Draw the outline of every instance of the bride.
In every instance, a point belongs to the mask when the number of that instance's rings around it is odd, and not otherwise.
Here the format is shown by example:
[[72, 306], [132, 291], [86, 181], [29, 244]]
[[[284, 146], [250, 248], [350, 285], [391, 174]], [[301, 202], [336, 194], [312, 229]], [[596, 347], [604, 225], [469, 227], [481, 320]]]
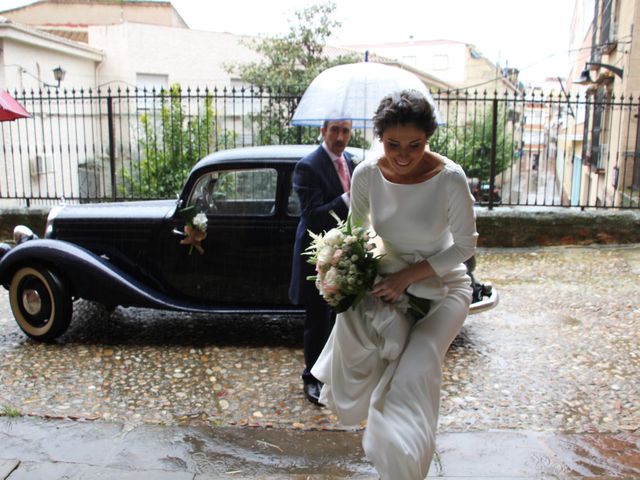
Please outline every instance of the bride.
[[[474, 255], [477, 237], [472, 197], [462, 168], [449, 159], [429, 150], [428, 141], [438, 127], [434, 108], [421, 93], [410, 89], [385, 96], [374, 115], [374, 131], [383, 144], [384, 156], [359, 163], [353, 175], [351, 189], [351, 216], [354, 223], [373, 228], [382, 242], [383, 256], [380, 266], [380, 278], [368, 296], [354, 307], [338, 315], [334, 329], [311, 373], [324, 384], [319, 401], [334, 410], [344, 425], [356, 425], [366, 419], [367, 425], [363, 438], [364, 450], [383, 480], [421, 480], [426, 477], [435, 447], [443, 359], [449, 346], [459, 332], [468, 313], [472, 292], [464, 261]], [[407, 309], [408, 297], [428, 305], [428, 313], [420, 316]]]

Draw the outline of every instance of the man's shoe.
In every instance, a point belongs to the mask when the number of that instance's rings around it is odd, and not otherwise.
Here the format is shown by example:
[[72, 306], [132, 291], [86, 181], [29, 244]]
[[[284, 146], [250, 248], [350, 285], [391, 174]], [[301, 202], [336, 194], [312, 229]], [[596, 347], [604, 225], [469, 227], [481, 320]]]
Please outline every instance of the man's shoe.
[[304, 386], [303, 389], [306, 396], [309, 401], [317, 405], [323, 406], [319, 401], [320, 391], [322, 387], [322, 383], [314, 381], [310, 381], [308, 382], [304, 382]]

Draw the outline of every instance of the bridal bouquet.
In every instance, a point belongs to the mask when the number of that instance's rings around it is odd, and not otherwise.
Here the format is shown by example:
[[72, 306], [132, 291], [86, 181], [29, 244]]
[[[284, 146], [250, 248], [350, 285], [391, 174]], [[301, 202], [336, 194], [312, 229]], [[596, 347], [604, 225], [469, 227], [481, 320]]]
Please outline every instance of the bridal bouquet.
[[338, 223], [336, 227], [322, 234], [316, 234], [309, 232], [312, 238], [311, 244], [304, 253], [310, 257], [308, 262], [316, 266], [317, 275], [307, 278], [315, 281], [315, 284], [325, 301], [340, 313], [357, 304], [361, 299], [373, 286], [377, 273], [380, 256], [375, 255], [373, 251], [374, 245], [371, 239], [369, 230], [352, 224], [349, 216], [346, 221], [341, 220], [335, 213], [331, 213]]
[[[331, 213], [338, 223], [336, 227], [323, 234], [309, 233], [312, 238], [311, 245], [302, 253], [310, 257], [308, 262], [316, 266], [317, 275], [308, 277], [308, 280], [314, 280], [315, 284], [324, 300], [334, 308], [337, 313], [343, 312], [355, 305], [372, 289], [378, 273], [379, 262], [383, 255], [376, 255], [373, 251], [375, 247], [370, 231], [352, 224], [349, 216], [346, 222], [342, 220], [332, 211]], [[405, 292], [404, 303], [407, 312], [416, 320], [423, 317], [428, 313], [431, 303], [428, 299], [420, 298]]]

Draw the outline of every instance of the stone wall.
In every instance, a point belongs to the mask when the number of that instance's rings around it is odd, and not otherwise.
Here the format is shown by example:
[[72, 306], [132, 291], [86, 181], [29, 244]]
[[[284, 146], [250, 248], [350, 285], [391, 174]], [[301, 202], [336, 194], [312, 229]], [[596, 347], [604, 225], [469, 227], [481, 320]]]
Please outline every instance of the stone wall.
[[[609, 244], [640, 243], [640, 211], [602, 210], [583, 211], [563, 208], [553, 209], [517, 208], [501, 207], [491, 211], [483, 208], [477, 209], [477, 229], [479, 233], [478, 246], [483, 247], [521, 247], [563, 245]], [[36, 208], [29, 208], [0, 210], [0, 241], [11, 240], [13, 227], [18, 224], [24, 224], [43, 237], [48, 209]]]
[[563, 208], [551, 209], [501, 208], [490, 211], [483, 209], [477, 211], [477, 229], [479, 233], [479, 247], [518, 247], [564, 245], [611, 244], [640, 243], [640, 211], [610, 210], [595, 210], [585, 211]]

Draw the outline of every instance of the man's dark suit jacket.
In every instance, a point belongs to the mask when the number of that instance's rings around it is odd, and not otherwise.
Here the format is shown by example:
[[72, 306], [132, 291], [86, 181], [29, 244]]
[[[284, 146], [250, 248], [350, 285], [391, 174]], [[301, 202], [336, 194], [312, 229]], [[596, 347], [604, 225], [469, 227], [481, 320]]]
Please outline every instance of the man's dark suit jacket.
[[[308, 295], [319, 295], [313, 281], [307, 280], [308, 276], [315, 275], [315, 268], [307, 262], [308, 257], [300, 255], [309, 245], [311, 240], [308, 230], [317, 233], [322, 233], [336, 226], [336, 222], [329, 212], [333, 210], [340, 218], [346, 220], [348, 209], [341, 196], [344, 192], [339, 176], [331, 159], [323, 147], [319, 145], [317, 149], [299, 161], [296, 165], [293, 177], [293, 186], [299, 196], [301, 207], [301, 216], [297, 229], [293, 255], [292, 273], [289, 291], [290, 300], [295, 304], [305, 304]], [[345, 150], [343, 155], [352, 174], [355, 165], [349, 155]]]

